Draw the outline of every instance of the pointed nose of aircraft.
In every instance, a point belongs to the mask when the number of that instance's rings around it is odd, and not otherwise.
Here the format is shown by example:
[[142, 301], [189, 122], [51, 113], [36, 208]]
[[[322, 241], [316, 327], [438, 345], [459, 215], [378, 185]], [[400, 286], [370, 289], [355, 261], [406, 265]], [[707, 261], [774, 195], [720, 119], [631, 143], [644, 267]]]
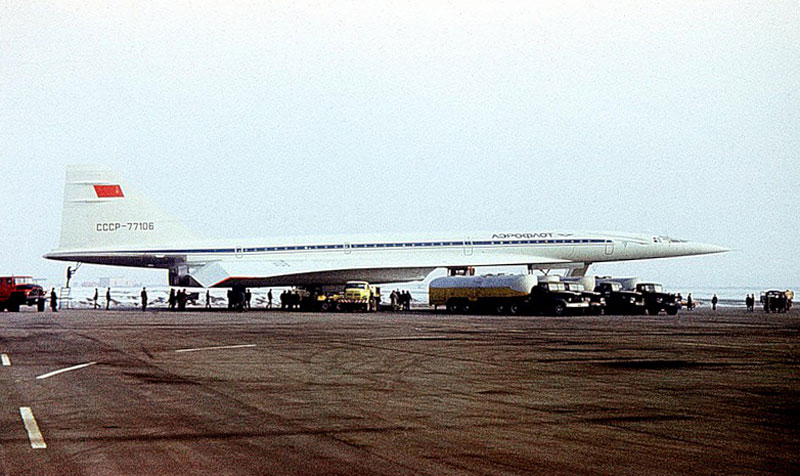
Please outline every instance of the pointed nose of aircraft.
[[722, 253], [727, 252], [732, 250], [721, 246], [710, 244], [691, 242], [685, 244], [685, 251], [689, 254], [696, 255], [709, 254]]

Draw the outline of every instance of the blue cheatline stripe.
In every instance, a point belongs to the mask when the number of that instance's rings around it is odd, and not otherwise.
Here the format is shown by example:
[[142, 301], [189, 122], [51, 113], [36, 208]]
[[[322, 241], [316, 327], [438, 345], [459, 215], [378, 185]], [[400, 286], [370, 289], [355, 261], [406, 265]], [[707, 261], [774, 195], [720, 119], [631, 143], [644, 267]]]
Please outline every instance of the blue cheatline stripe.
[[[441, 248], [446, 247], [481, 246], [537, 245], [560, 244], [607, 244], [613, 241], [608, 239], [551, 239], [549, 240], [506, 240], [474, 241], [470, 242], [460, 241], [405, 242], [385, 243], [358, 243], [346, 246], [348, 248], [359, 249], [400, 248], [431, 247]], [[330, 244], [328, 245], [302, 245], [237, 248], [219, 248], [184, 250], [171, 250], [119, 251], [116, 253], [147, 254], [186, 254], [247, 253], [300, 251], [329, 250], [345, 249], [345, 244]]]

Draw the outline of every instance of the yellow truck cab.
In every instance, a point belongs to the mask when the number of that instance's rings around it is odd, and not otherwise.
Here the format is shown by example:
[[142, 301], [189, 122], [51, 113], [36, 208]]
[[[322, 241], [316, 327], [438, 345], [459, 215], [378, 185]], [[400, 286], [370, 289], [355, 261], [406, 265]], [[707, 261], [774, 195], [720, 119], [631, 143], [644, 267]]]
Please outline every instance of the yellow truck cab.
[[343, 297], [338, 302], [339, 308], [344, 309], [370, 311], [376, 311], [380, 302], [380, 288], [373, 287], [367, 281], [349, 281], [344, 285]]

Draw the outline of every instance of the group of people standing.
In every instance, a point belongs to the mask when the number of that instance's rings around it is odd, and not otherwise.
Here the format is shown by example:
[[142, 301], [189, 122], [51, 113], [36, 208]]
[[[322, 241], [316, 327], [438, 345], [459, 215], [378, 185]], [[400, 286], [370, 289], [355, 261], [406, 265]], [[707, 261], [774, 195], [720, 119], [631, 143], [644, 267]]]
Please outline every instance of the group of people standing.
[[189, 296], [185, 289], [180, 290], [176, 293], [172, 287], [168, 298], [168, 305], [170, 312], [176, 309], [179, 311], [185, 311]]
[[227, 294], [228, 304], [228, 309], [233, 309], [242, 311], [251, 307], [252, 294], [249, 289], [241, 288], [233, 288], [228, 290]]
[[[108, 287], [106, 293], [106, 300], [105, 309], [109, 311], [111, 300], [111, 292], [110, 287]], [[100, 306], [98, 303], [99, 293], [97, 288], [95, 288], [95, 290], [93, 300], [93, 305], [94, 309], [98, 309]]]
[[746, 305], [748, 311], [753, 312], [754, 312], [755, 300], [755, 296], [752, 294], [747, 294], [745, 301]]
[[394, 290], [390, 295], [391, 308], [393, 311], [402, 310], [410, 310], [410, 306], [412, 299], [410, 292], [406, 290]]

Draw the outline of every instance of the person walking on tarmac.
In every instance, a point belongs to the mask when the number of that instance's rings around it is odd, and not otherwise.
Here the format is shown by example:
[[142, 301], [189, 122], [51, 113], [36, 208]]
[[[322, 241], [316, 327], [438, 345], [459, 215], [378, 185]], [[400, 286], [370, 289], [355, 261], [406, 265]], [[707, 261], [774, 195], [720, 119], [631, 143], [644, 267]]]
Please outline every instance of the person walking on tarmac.
[[52, 312], [58, 312], [58, 298], [54, 288], [55, 287], [51, 288], [50, 299], [50, 305]]
[[716, 311], [717, 304], [718, 302], [718, 298], [716, 294], [714, 294], [711, 301], [712, 305], [712, 310], [715, 311]]
[[107, 288], [106, 297], [106, 310], [109, 310], [110, 306], [111, 298], [111, 294], [110, 287]]
[[273, 290], [269, 289], [267, 296], [268, 301], [267, 306], [268, 309], [271, 309], [272, 307], [273, 296], [272, 291]]
[[211, 290], [207, 290], [206, 293], [206, 306], [205, 304], [206, 309], [210, 309], [211, 308], [210, 291]]
[[145, 312], [147, 307], [148, 299], [147, 293], [145, 287], [144, 286], [140, 294], [142, 311]]
[[687, 310], [691, 311], [692, 310], [694, 306], [691, 293], [689, 293], [687, 297]]
[[96, 287], [93, 299], [93, 307], [94, 309], [98, 309], [98, 290]]
[[175, 290], [171, 287], [168, 299], [168, 306], [169, 310], [174, 310], [176, 305], [176, 297]]

